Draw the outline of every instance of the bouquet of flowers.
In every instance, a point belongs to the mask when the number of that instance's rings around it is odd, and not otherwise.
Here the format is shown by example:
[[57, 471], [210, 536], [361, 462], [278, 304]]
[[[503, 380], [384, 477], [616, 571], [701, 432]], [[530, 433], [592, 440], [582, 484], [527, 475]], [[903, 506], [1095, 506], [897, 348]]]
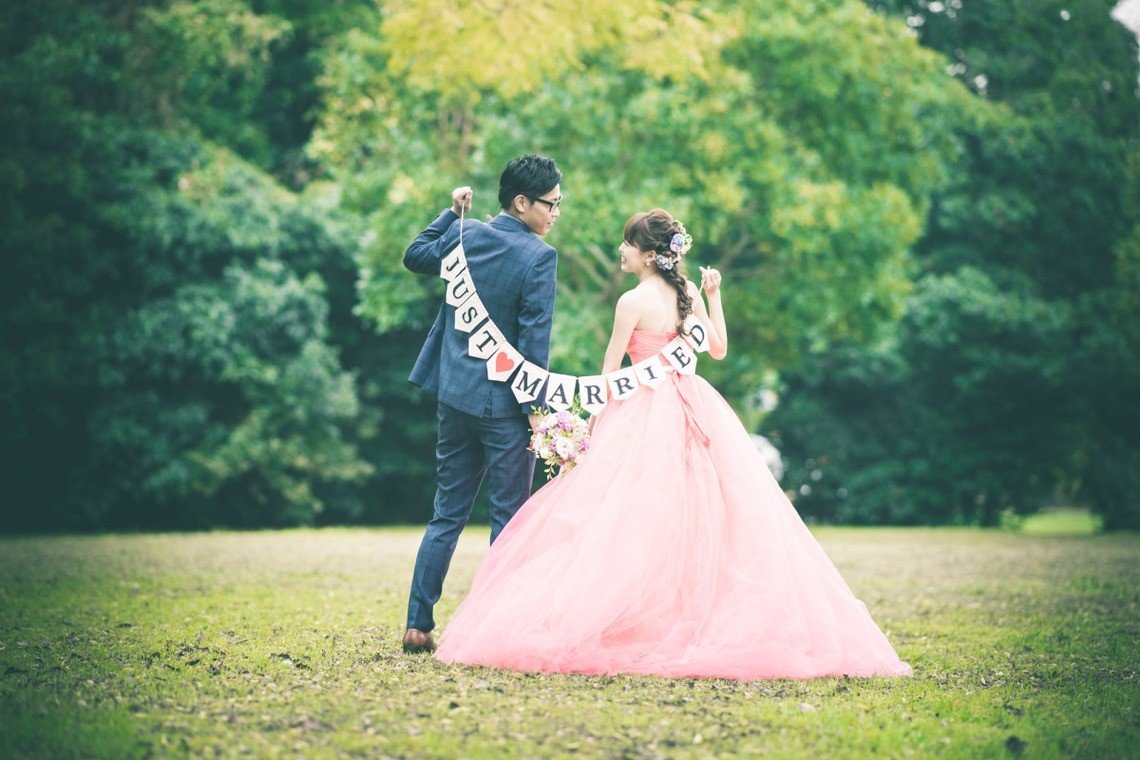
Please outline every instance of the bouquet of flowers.
[[545, 414], [533, 432], [530, 443], [530, 449], [546, 464], [545, 471], [548, 480], [557, 474], [561, 475], [574, 467], [581, 456], [589, 449], [590, 441], [587, 421], [572, 411], [564, 410]]

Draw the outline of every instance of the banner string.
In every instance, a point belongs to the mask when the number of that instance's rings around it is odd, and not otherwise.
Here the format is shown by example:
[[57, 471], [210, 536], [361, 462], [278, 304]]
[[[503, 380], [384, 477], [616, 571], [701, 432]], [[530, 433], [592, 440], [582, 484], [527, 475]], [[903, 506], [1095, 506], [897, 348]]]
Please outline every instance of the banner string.
[[460, 212], [459, 239], [459, 244], [461, 248], [463, 245], [463, 225], [465, 217], [465, 212], [464, 203], [462, 200], [460, 203]]

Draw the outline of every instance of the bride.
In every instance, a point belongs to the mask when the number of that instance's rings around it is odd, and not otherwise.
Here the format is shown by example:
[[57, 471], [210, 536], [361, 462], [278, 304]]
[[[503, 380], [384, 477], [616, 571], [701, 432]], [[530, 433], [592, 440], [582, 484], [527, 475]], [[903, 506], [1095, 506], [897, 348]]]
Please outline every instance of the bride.
[[[479, 567], [470, 592], [443, 633], [436, 657], [443, 661], [549, 673], [628, 674], [744, 679], [911, 674], [797, 514], [728, 404], [702, 377], [672, 372], [663, 383], [610, 403], [595, 419], [591, 447], [576, 468], [539, 489], [508, 524]], [[638, 276], [638, 284], [619, 299], [602, 373], [618, 370], [626, 352], [635, 364], [660, 352], [693, 313], [707, 326], [712, 358], [723, 359], [728, 349], [719, 271], [702, 268], [700, 288], [685, 278], [682, 259], [691, 241], [683, 227], [662, 209], [635, 214], [626, 224], [620, 250], [622, 271]]]

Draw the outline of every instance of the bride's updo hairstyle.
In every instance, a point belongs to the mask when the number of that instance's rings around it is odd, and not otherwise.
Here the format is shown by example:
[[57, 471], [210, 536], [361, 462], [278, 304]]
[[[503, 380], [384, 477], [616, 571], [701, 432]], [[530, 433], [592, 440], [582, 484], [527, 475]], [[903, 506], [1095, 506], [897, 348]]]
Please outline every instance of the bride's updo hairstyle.
[[626, 223], [622, 239], [644, 251], [653, 252], [654, 256], [650, 263], [677, 293], [678, 331], [681, 332], [681, 324], [692, 312], [692, 300], [688, 292], [682, 260], [691, 247], [692, 239], [687, 233], [683, 225], [663, 209], [657, 208], [650, 211], [636, 213]]

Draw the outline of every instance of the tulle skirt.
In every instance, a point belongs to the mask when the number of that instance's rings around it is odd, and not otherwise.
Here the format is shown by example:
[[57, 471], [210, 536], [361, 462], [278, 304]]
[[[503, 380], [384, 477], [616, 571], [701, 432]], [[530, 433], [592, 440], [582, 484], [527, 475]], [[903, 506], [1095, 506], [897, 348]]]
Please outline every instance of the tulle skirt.
[[499, 536], [479, 568], [469, 594], [443, 632], [436, 656], [444, 661], [550, 673], [629, 674], [743, 679], [894, 675], [911, 673], [794, 510], [730, 406], [702, 377], [671, 374], [657, 389], [643, 388], [625, 401], [610, 404], [596, 422], [591, 449], [576, 468], [539, 489]]

